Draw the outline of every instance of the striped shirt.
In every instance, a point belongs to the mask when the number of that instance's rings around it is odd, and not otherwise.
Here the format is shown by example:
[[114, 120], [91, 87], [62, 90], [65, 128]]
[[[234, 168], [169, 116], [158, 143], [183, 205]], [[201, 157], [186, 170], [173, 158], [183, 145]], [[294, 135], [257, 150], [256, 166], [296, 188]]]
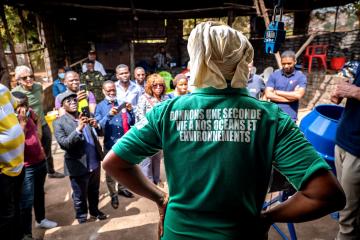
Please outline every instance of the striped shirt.
[[24, 165], [24, 141], [25, 139], [23, 131], [19, 123], [15, 114], [14, 109], [16, 106], [16, 102], [9, 91], [8, 88], [1, 84], [0, 85], [0, 173], [10, 176], [16, 176], [20, 174], [22, 169]]

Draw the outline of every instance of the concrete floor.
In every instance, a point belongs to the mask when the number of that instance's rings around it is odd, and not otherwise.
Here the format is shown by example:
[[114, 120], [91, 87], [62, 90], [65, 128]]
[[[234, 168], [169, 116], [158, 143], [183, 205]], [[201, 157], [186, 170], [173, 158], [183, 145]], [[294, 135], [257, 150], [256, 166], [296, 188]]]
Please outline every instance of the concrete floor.
[[[37, 239], [60, 240], [66, 239], [77, 240], [106, 240], [110, 239], [133, 240], [148, 240], [157, 239], [157, 229], [158, 215], [156, 205], [147, 199], [137, 196], [134, 198], [130, 199], [119, 196], [120, 205], [118, 209], [113, 209], [110, 204], [110, 198], [106, 195], [107, 190], [105, 182], [104, 172], [102, 172], [100, 192], [100, 202], [99, 207], [104, 213], [108, 215], [108, 219], [103, 221], [89, 222], [79, 226], [75, 220], [75, 215], [72, 203], [70, 183], [68, 177], [61, 179], [46, 179], [45, 187], [46, 207], [46, 218], [57, 222], [59, 226], [53, 229], [47, 230], [33, 228], [33, 236]], [[338, 229], [337, 223], [330, 216], [326, 216], [318, 220], [299, 224], [295, 224], [296, 231], [298, 239], [309, 240], [333, 240]], [[53, 140], [54, 160], [56, 171], [63, 172], [63, 152]], [[269, 233], [269, 239], [272, 240], [282, 239], [272, 227]], [[278, 224], [279, 227], [288, 235], [286, 224]]]

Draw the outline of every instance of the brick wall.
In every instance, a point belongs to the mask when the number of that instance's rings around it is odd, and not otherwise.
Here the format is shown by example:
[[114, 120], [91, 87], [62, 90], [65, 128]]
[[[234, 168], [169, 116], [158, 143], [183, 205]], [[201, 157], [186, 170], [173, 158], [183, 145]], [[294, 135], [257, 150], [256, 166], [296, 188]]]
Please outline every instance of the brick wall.
[[344, 81], [347, 79], [333, 75], [327, 74], [327, 75], [320, 73], [307, 74], [308, 82], [305, 95], [300, 102], [300, 108], [312, 109], [315, 106], [321, 104], [334, 104], [330, 100], [330, 95], [333, 91], [337, 83]]

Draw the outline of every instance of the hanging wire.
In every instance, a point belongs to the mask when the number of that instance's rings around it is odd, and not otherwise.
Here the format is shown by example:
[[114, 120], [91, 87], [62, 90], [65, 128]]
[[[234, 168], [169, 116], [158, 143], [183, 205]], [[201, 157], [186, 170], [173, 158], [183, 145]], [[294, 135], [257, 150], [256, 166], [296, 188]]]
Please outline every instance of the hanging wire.
[[275, 3], [276, 1], [274, 0], [274, 4], [273, 17], [272, 17], [274, 22], [275, 20], [276, 22], [277, 10], [280, 16], [279, 21], [282, 21], [283, 11], [283, 2], [282, 0], [278, 0], [276, 4]]

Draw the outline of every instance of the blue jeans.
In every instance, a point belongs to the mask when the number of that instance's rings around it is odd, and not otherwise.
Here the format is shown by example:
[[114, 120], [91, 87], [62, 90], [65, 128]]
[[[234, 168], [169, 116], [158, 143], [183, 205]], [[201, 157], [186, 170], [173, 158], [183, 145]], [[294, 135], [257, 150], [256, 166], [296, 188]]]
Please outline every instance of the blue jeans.
[[23, 182], [24, 176], [24, 170], [22, 170], [21, 174], [15, 177], [4, 175], [6, 174], [0, 174], [0, 233], [1, 239], [8, 239], [17, 240], [22, 238], [21, 230], [19, 232], [20, 210], [20, 200]]
[[93, 171], [81, 176], [70, 176], [71, 185], [73, 192], [72, 196], [77, 219], [80, 221], [87, 219], [88, 212], [88, 208], [90, 215], [95, 216], [99, 214], [98, 204], [99, 202], [99, 196], [100, 174], [100, 167], [99, 167]]
[[32, 209], [34, 206], [35, 219], [39, 224], [45, 217], [45, 200], [44, 185], [47, 173], [45, 160], [41, 162], [27, 167], [25, 167], [25, 176], [23, 185], [23, 189], [20, 203], [22, 228], [23, 234], [31, 234], [32, 230]]

